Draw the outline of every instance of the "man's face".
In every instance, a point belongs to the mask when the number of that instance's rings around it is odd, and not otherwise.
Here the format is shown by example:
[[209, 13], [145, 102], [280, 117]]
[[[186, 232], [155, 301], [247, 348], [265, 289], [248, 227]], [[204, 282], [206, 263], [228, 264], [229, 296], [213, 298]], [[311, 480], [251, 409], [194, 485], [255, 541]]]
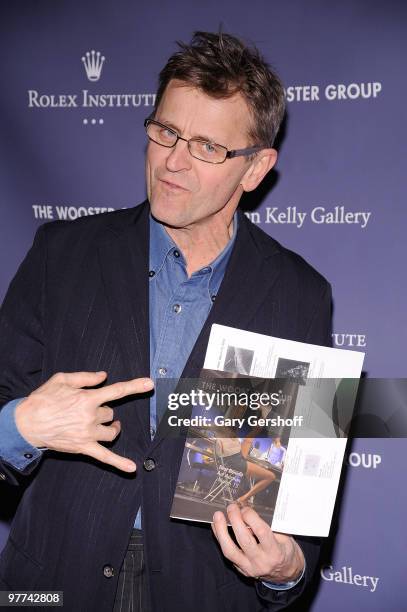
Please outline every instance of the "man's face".
[[[174, 148], [167, 148], [150, 141], [147, 148], [146, 171], [147, 190], [153, 216], [158, 220], [174, 228], [184, 228], [198, 225], [212, 227], [222, 218], [226, 223], [230, 222], [243, 191], [241, 183], [251, 164], [245, 156], [227, 160], [221, 164], [212, 164], [193, 158], [190, 154], [186, 142], [179, 140]], [[239, 94], [227, 99], [213, 99], [200, 90], [181, 81], [172, 80], [166, 88], [155, 116], [156, 120], [174, 129], [183, 138], [199, 137], [222, 145], [230, 149], [240, 149], [251, 145], [248, 141], [249, 113], [246, 103]]]

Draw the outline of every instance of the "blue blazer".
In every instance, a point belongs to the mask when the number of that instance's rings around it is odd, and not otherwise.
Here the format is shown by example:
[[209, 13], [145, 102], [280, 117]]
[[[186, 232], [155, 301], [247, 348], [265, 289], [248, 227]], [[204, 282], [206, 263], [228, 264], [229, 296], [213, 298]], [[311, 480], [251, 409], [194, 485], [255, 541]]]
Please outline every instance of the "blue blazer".
[[[277, 592], [240, 575], [223, 556], [208, 525], [169, 519], [169, 515], [183, 449], [183, 440], [158, 435], [151, 442], [149, 430], [149, 398], [124, 398], [112, 405], [123, 426], [120, 436], [109, 445], [115, 452], [133, 459], [139, 465], [136, 474], [125, 474], [85, 456], [47, 451], [39, 462], [30, 466], [30, 474], [19, 474], [3, 461], [0, 469], [9, 483], [29, 482], [14, 518], [7, 543], [0, 557], [0, 589], [64, 590], [64, 610], [75, 612], [112, 612], [118, 576], [139, 504], [142, 508], [147, 572], [153, 610], [159, 612], [197, 610], [201, 612], [281, 610], [302, 593], [318, 565], [319, 539], [296, 537], [306, 556], [307, 570], [304, 579], [291, 591]], [[68, 222], [52, 222], [41, 227], [28, 254], [11, 284], [0, 314], [0, 407], [15, 397], [24, 397], [58, 371], [107, 370], [109, 383], [149, 374], [148, 242], [149, 207], [147, 202], [135, 208]], [[187, 362], [183, 376], [197, 377], [202, 366], [212, 323], [217, 323], [299, 341], [328, 345], [331, 341], [331, 293], [329, 283], [300, 257], [282, 247], [240, 213], [238, 234], [218, 296]], [[156, 467], [148, 472], [141, 467], [146, 458], [154, 459]]]

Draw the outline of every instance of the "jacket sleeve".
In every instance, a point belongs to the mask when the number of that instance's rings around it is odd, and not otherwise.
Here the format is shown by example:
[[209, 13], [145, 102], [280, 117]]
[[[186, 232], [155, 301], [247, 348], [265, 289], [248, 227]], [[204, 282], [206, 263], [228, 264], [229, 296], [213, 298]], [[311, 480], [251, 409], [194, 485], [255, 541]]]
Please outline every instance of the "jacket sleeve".
[[[0, 411], [12, 400], [25, 397], [41, 384], [41, 379], [43, 359], [44, 333], [43, 323], [44, 317], [44, 300], [46, 256], [44, 225], [37, 232], [32, 246], [11, 283], [0, 311]], [[18, 484], [17, 474], [30, 474], [38, 464], [40, 457], [26, 465], [23, 470], [16, 470], [7, 462], [2, 459], [2, 450], [7, 432], [3, 429], [0, 434], [0, 478], [12, 484]]]

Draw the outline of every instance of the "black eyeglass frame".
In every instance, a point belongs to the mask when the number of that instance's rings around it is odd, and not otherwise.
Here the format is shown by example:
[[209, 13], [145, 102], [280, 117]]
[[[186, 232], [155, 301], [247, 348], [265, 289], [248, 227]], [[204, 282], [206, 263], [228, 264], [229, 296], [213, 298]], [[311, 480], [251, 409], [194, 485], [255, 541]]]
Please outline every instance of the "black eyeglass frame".
[[[179, 140], [185, 141], [187, 143], [189, 152], [194, 158], [205, 163], [218, 164], [224, 163], [228, 159], [240, 156], [248, 156], [267, 147], [262, 145], [258, 145], [241, 149], [233, 150], [229, 150], [224, 146], [217, 143], [196, 138], [186, 139], [182, 137], [172, 128], [149, 117], [144, 120], [144, 126], [147, 131], [149, 124], [153, 124], [169, 130], [174, 133], [177, 137], [176, 141], [171, 145], [165, 145], [156, 141], [147, 134], [148, 138], [153, 142], [167, 148], [174, 148]], [[225, 150], [225, 158], [221, 161], [211, 161], [198, 158], [192, 154], [189, 145], [190, 141], [200, 142], [218, 146]]]

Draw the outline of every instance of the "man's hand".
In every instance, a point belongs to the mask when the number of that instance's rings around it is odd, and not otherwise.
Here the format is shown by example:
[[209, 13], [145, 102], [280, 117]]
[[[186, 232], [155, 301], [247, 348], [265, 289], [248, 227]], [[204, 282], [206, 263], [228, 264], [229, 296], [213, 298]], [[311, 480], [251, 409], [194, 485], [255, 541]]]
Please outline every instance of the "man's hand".
[[251, 508], [245, 507], [241, 510], [237, 504], [230, 504], [227, 508], [227, 514], [239, 546], [234, 542], [229, 533], [226, 518], [222, 512], [215, 512], [212, 529], [225, 557], [232, 561], [237, 570], [246, 576], [276, 583], [284, 583], [295, 580], [299, 577], [304, 567], [305, 560], [301, 549], [291, 536], [273, 532], [268, 524]]
[[[61, 452], [82, 453], [126, 472], [136, 471], [136, 464], [132, 461], [120, 456], [103, 446], [97, 441], [113, 441], [121, 430], [120, 420], [113, 421], [114, 416], [113, 409], [104, 405], [107, 402], [120, 399], [129, 395], [147, 392], [153, 388], [153, 382], [149, 377], [120, 382], [97, 389], [83, 389], [83, 387], [91, 387], [101, 384], [106, 378], [106, 372], [76, 372], [74, 373], [58, 373], [33, 392], [17, 406], [15, 414], [16, 426], [20, 433], [32, 446], [43, 447]], [[103, 424], [112, 421], [110, 425]]]

